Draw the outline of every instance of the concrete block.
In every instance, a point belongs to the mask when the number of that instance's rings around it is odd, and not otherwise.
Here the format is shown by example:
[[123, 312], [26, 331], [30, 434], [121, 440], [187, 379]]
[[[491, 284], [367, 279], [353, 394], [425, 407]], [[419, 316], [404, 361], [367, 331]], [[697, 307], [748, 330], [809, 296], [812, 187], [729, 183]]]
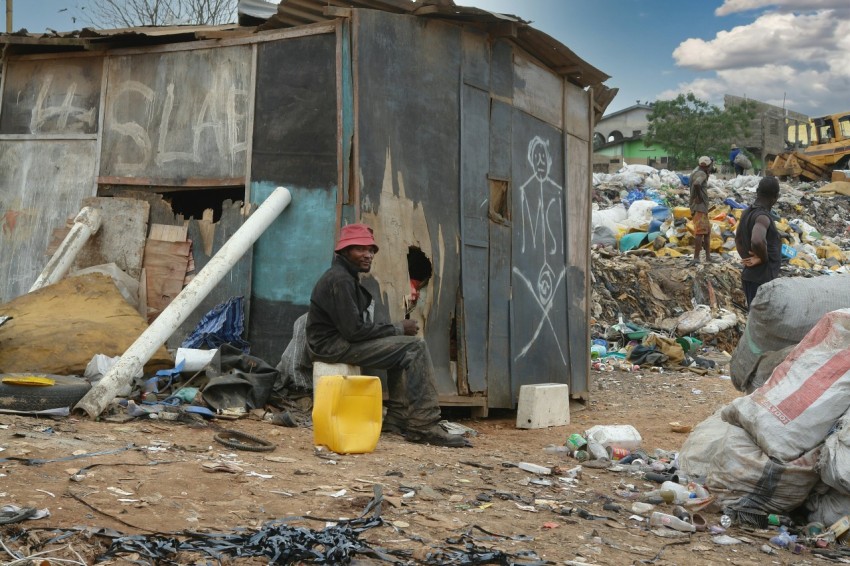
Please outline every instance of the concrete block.
[[342, 363], [326, 363], [317, 361], [313, 361], [313, 389], [315, 392], [318, 379], [323, 376], [335, 375], [348, 376], [361, 374], [361, 370], [359, 366]]
[[566, 425], [570, 423], [569, 400], [569, 390], [567, 384], [553, 383], [525, 385], [520, 387], [518, 403], [516, 427], [522, 429], [534, 429]]

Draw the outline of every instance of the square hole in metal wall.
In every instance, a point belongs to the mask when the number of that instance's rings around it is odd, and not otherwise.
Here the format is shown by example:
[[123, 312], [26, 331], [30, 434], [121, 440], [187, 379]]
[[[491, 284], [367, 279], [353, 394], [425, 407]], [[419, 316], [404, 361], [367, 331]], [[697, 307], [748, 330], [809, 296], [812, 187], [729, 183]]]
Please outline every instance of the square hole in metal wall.
[[496, 222], [505, 224], [509, 223], [511, 218], [510, 211], [510, 181], [505, 179], [489, 178], [490, 198], [489, 215], [490, 219]]

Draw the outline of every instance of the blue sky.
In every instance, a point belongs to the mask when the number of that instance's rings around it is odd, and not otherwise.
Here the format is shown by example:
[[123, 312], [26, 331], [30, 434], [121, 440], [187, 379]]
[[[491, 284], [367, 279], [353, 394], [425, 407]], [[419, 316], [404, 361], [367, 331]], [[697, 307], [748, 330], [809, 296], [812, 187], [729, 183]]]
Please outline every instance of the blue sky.
[[[584, 59], [612, 77], [605, 84], [620, 91], [608, 109], [609, 113], [640, 102], [671, 98], [680, 92], [690, 92], [721, 106], [724, 94], [750, 97], [814, 116], [850, 109], [850, 0], [456, 0], [456, 4], [476, 6], [491, 11], [516, 15], [565, 44]], [[85, 5], [87, 0], [15, 0], [14, 29], [26, 28], [31, 32], [42, 32], [47, 28], [63, 31], [80, 28], [81, 22], [71, 22], [77, 5]]]

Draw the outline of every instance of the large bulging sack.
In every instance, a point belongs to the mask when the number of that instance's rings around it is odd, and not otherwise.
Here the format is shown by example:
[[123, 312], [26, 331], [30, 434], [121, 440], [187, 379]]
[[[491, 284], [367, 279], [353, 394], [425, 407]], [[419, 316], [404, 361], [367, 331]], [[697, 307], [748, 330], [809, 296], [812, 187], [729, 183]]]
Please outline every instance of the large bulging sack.
[[808, 518], [809, 522], [819, 522], [827, 526], [831, 525], [846, 515], [850, 514], [850, 496], [829, 488], [826, 484], [820, 483], [815, 486], [806, 501], [805, 507], [808, 512]]
[[787, 514], [803, 503], [819, 479], [815, 466], [818, 458], [819, 447], [792, 462], [781, 463], [769, 458], [755, 443], [746, 431], [738, 427], [730, 426], [720, 448], [716, 451], [709, 467], [705, 486], [716, 495], [721, 506], [760, 511], [767, 514]]
[[826, 313], [843, 308], [850, 308], [850, 273], [841, 275], [806, 278], [779, 278], [761, 286], [749, 312], [746, 328], [732, 356], [730, 367], [730, 373], [734, 386], [740, 391], [750, 393], [763, 384], [762, 376], [768, 377], [785, 356], [774, 355], [777, 351], [796, 345]]
[[736, 399], [722, 410], [722, 418], [747, 430], [761, 449], [771, 457], [783, 462], [791, 462], [822, 443], [835, 423], [850, 407], [850, 309], [843, 309], [826, 314], [774, 371], [765, 384], [747, 396]]
[[752, 169], [752, 164], [750, 160], [742, 153], [738, 153], [734, 160], [734, 164], [740, 167], [744, 170]]
[[723, 421], [720, 414], [721, 410], [719, 410], [694, 427], [678, 453], [678, 467], [687, 474], [688, 478], [696, 478], [703, 483], [709, 472], [711, 463], [716, 454], [721, 451], [726, 437], [735, 426]]

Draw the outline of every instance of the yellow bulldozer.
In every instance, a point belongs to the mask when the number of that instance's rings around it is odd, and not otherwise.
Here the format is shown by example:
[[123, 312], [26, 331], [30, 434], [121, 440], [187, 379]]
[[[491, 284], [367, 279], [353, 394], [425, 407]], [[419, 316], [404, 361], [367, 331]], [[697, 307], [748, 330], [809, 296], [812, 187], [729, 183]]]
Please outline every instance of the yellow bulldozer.
[[829, 180], [833, 170], [847, 169], [850, 161], [850, 111], [811, 119], [805, 137], [809, 142], [807, 147], [783, 153], [775, 157], [767, 168], [768, 172], [776, 177], [797, 178], [810, 181]]

